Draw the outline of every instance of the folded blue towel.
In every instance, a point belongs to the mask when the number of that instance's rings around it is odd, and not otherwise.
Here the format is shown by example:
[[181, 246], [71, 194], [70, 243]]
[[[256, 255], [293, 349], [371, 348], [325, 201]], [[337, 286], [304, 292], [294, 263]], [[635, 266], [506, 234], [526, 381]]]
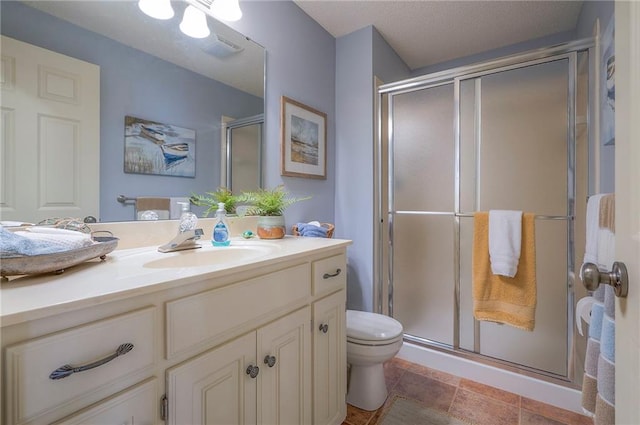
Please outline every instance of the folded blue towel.
[[317, 226], [312, 224], [304, 223], [297, 223], [297, 229], [301, 236], [310, 237], [316, 237], [327, 238], [327, 229], [321, 226]]
[[48, 254], [63, 251], [65, 249], [58, 246], [53, 246], [45, 241], [30, 239], [26, 237], [18, 235], [5, 229], [0, 226], [0, 257], [8, 257], [20, 255], [29, 256]]

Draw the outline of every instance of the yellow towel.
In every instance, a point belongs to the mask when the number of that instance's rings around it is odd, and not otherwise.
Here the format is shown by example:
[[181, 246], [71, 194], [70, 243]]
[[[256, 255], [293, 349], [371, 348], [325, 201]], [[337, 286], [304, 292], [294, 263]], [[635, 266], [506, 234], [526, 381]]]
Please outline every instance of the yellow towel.
[[476, 212], [474, 216], [474, 231], [472, 267], [474, 316], [477, 320], [491, 321], [507, 324], [524, 330], [533, 331], [535, 323], [535, 311], [537, 299], [536, 284], [535, 227], [535, 215], [530, 213], [523, 214], [522, 223], [522, 248], [517, 273], [513, 278], [492, 274], [489, 257], [488, 240], [488, 212]]

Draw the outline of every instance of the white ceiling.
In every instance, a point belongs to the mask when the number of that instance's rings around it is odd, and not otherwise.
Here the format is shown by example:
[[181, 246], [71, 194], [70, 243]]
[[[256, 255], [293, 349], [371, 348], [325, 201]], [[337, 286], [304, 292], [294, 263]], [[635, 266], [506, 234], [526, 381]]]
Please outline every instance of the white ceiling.
[[582, 6], [582, 1], [572, 0], [568, 1], [558, 0], [551, 1], [531, 0], [507, 1], [481, 0], [470, 1], [444, 0], [439, 1], [425, 0], [401, 1], [379, 0], [294, 0], [297, 5], [335, 37], [340, 37], [372, 24], [412, 70], [419, 68], [545, 36], [574, 29]]

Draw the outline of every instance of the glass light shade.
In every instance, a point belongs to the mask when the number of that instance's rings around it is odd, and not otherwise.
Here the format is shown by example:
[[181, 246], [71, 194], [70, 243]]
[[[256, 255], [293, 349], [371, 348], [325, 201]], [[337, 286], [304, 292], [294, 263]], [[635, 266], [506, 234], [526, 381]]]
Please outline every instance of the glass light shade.
[[226, 21], [236, 21], [242, 18], [242, 12], [240, 8], [238, 0], [214, 0], [210, 7], [212, 14], [217, 18]]
[[171, 5], [170, 0], [139, 0], [138, 5], [141, 11], [150, 16], [156, 19], [166, 20], [172, 18], [174, 15], [174, 11]]
[[207, 24], [206, 15], [200, 10], [190, 5], [185, 10], [183, 18], [179, 26], [181, 31], [188, 36], [195, 38], [204, 38], [210, 35], [210, 31]]

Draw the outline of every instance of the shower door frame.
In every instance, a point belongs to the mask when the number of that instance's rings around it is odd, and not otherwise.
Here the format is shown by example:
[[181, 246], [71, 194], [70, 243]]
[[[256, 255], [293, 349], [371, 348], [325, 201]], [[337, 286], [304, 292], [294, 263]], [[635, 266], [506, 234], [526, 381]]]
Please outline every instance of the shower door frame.
[[[588, 52], [589, 67], [588, 102], [587, 114], [589, 163], [592, 163], [596, 133], [594, 129], [598, 122], [597, 105], [597, 73], [598, 65], [597, 44], [593, 38], [589, 38], [468, 66], [453, 69], [380, 86], [378, 90], [376, 175], [375, 188], [378, 201], [375, 220], [377, 224], [375, 233], [374, 310], [393, 316], [393, 225], [395, 214], [422, 214], [454, 216], [453, 236], [454, 240], [453, 266], [454, 288], [453, 346], [443, 343], [405, 334], [405, 340], [435, 349], [441, 350], [479, 362], [489, 364], [571, 387], [574, 380], [574, 371], [571, 367], [571, 355], [574, 320], [574, 284], [569, 277], [574, 269], [574, 229], [576, 180], [570, 176], [571, 171], [575, 177], [577, 70], [577, 56], [579, 52]], [[568, 60], [567, 159], [567, 216], [542, 217], [557, 220], [567, 220], [567, 341], [566, 376], [486, 356], [479, 353], [479, 322], [474, 319], [474, 352], [460, 348], [460, 218], [473, 214], [460, 211], [460, 125], [460, 82], [496, 73], [559, 60]], [[449, 84], [453, 84], [454, 94], [453, 104], [454, 148], [454, 212], [424, 212], [394, 211], [393, 184], [394, 167], [393, 160], [393, 96]], [[387, 145], [387, 207], [384, 206], [383, 181], [383, 139], [386, 135]], [[382, 135], [383, 105], [386, 96], [387, 134]], [[387, 269], [384, 274], [385, 229], [387, 233], [388, 252], [386, 261]], [[385, 285], [388, 292], [386, 311], [383, 304]], [[589, 183], [593, 177], [587, 172]]]
[[250, 117], [234, 120], [225, 124], [225, 139], [223, 143], [225, 144], [225, 158], [223, 158], [226, 165], [225, 168], [224, 179], [225, 187], [231, 190], [233, 185], [232, 177], [233, 175], [233, 164], [232, 157], [233, 131], [241, 128], [253, 126], [258, 126], [257, 146], [258, 166], [258, 188], [263, 188], [263, 145], [264, 123], [264, 114], [259, 114]]

